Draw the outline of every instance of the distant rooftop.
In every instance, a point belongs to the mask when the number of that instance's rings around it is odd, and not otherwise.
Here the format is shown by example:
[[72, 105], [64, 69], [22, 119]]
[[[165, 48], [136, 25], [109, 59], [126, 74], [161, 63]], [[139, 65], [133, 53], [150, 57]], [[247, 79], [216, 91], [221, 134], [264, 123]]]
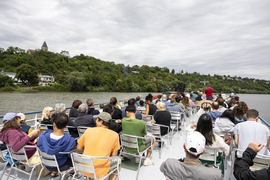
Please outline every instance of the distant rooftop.
[[46, 42], [45, 40], [42, 46], [43, 47], [48, 48]]

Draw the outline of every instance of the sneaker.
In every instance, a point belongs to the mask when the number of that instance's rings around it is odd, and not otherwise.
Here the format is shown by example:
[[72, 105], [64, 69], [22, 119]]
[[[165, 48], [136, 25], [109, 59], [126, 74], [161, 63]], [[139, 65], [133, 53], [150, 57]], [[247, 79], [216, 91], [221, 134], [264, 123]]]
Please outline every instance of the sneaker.
[[151, 159], [146, 159], [144, 162], [144, 166], [149, 166], [154, 164]]
[[140, 158], [138, 157], [135, 158], [135, 163], [139, 164], [138, 163], [140, 162]]

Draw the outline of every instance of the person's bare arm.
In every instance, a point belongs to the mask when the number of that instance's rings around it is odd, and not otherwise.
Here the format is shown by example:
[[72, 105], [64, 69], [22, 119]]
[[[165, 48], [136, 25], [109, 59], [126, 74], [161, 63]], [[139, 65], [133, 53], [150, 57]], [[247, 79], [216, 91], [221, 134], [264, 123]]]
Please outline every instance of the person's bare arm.
[[149, 113], [149, 105], [146, 105], [146, 108], [145, 115], [148, 115]]
[[77, 148], [78, 150], [83, 151], [84, 151], [84, 147], [81, 147], [78, 143]]
[[236, 147], [238, 147], [238, 143], [239, 139], [238, 134], [235, 134], [235, 143]]
[[267, 137], [267, 149], [270, 149], [270, 137]]
[[110, 154], [111, 157], [116, 156], [117, 156], [117, 152], [119, 151], [114, 151], [116, 152], [111, 152], [111, 156]]

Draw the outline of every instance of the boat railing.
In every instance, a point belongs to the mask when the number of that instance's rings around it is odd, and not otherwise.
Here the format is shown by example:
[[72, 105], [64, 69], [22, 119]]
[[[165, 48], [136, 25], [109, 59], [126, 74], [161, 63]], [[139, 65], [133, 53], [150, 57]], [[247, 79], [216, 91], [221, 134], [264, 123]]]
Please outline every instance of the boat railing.
[[[41, 111], [34, 111], [28, 112], [22, 113], [26, 115], [34, 114], [38, 114], [43, 112], [43, 110], [39, 110]], [[109, 104], [109, 102], [104, 102], [100, 103], [95, 103], [95, 106], [102, 104]], [[3, 118], [4, 116], [5, 115], [0, 115], [0, 118]], [[66, 109], [70, 109], [73, 107], [66, 107]], [[118, 101], [120, 102], [124, 101], [122, 100]], [[55, 110], [54, 108], [53, 110]]]
[[270, 124], [260, 116], [259, 115], [259, 119], [261, 120], [261, 123], [265, 125], [270, 129]]

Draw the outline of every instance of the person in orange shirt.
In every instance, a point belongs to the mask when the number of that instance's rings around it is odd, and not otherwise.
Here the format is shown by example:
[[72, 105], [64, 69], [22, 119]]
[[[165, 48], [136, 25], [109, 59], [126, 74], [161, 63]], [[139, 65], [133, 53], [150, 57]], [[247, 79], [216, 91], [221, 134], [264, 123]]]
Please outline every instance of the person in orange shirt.
[[[110, 121], [112, 118], [110, 114], [106, 112], [103, 112], [98, 115], [95, 115], [94, 118], [96, 118], [96, 123], [97, 127], [92, 128], [88, 128], [82, 136], [78, 141], [77, 149], [83, 151], [83, 155], [95, 156], [100, 157], [108, 157], [117, 156], [117, 153], [120, 148], [119, 137], [117, 133], [109, 129], [108, 128], [110, 124]], [[95, 167], [96, 175], [99, 179], [103, 177], [109, 172], [117, 166], [117, 160], [101, 160], [95, 159], [93, 160]], [[113, 174], [109, 175], [109, 180], [113, 180], [117, 178], [117, 175]], [[90, 177], [94, 177], [94, 174], [90, 173], [85, 173], [81, 172], [86, 176]]]

